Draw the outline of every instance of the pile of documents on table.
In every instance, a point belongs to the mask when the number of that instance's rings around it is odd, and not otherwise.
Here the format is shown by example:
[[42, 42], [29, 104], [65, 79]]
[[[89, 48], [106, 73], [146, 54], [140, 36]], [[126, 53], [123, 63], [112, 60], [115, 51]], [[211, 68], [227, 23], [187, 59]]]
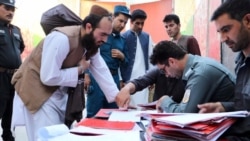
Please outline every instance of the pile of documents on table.
[[81, 140], [86, 141], [141, 141], [141, 134], [143, 130], [136, 122], [140, 122], [140, 111], [133, 111], [121, 109], [101, 109], [98, 113], [94, 118], [84, 118], [79, 122], [74, 124], [72, 129], [68, 129], [64, 124], [50, 126], [44, 127], [39, 130], [39, 139], [42, 141], [77, 141]]
[[[214, 113], [200, 114], [196, 113], [176, 114], [162, 113], [164, 114], [152, 114], [150, 119], [150, 123], [145, 134], [145, 138], [150, 141], [153, 140], [166, 140], [170, 139], [175, 140], [181, 140], [186, 141], [190, 140], [213, 141], [217, 140], [235, 121], [245, 117], [250, 114], [246, 111], [238, 111], [234, 112]], [[151, 114], [143, 114], [142, 116], [149, 118]]]

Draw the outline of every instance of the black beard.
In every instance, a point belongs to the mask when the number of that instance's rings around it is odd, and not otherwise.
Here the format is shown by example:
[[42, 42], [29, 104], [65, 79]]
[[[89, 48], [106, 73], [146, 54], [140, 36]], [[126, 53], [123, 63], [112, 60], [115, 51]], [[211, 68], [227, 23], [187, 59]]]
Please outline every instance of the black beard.
[[240, 51], [245, 49], [249, 46], [250, 42], [249, 40], [250, 38], [249, 34], [246, 28], [243, 27], [243, 24], [242, 27], [238, 36], [238, 41], [235, 45], [235, 47], [233, 51], [235, 52]]
[[81, 38], [81, 43], [83, 47], [87, 50], [86, 56], [86, 60], [89, 60], [91, 56], [95, 55], [98, 51], [98, 48], [100, 48], [96, 45], [95, 40], [93, 33], [93, 31], [90, 32], [92, 33], [86, 34]]

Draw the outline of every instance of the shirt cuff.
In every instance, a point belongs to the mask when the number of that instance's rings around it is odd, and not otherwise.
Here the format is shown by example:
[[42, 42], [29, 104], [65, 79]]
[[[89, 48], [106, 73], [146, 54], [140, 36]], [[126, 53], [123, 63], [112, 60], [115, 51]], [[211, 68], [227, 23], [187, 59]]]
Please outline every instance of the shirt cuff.
[[170, 105], [173, 103], [176, 103], [172, 100], [173, 99], [169, 97], [165, 97], [162, 101], [160, 106], [164, 112], [174, 112], [170, 109]]

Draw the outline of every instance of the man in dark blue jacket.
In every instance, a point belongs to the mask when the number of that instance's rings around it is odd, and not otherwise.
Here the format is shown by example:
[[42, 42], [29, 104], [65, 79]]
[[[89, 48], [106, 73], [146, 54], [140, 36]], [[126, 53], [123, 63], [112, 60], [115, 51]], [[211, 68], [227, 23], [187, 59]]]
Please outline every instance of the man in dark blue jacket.
[[[153, 42], [149, 34], [141, 30], [143, 30], [144, 23], [147, 17], [146, 13], [142, 10], [141, 9], [137, 9], [132, 12], [131, 17], [131, 28], [122, 34], [122, 35], [126, 40], [127, 45], [128, 49], [128, 53], [129, 59], [128, 66], [124, 67], [121, 67], [121, 75], [123, 78], [123, 82], [125, 83], [146, 73], [147, 70], [152, 66], [149, 61], [149, 55], [151, 55], [153, 47]], [[136, 94], [131, 96], [131, 100], [130, 105], [133, 106], [137, 106], [137, 104], [144, 104], [148, 102], [148, 96], [149, 92], [148, 89], [145, 89], [141, 91], [136, 93]]]

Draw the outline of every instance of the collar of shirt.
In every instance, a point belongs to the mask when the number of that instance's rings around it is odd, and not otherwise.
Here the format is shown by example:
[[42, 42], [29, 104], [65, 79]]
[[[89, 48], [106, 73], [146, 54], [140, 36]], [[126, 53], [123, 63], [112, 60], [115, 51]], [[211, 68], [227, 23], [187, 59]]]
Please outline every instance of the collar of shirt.
[[114, 33], [113, 31], [112, 36], [115, 37], [120, 37], [120, 33]]
[[240, 52], [237, 56], [235, 60], [235, 63], [239, 65], [243, 65], [245, 63], [246, 66], [250, 66], [250, 56], [246, 57], [244, 56], [243, 52]]
[[0, 21], [0, 26], [4, 26], [10, 28], [14, 27], [13, 26], [12, 24], [9, 24], [1, 20]]
[[0, 25], [2, 26], [6, 26], [9, 25], [1, 20], [0, 21]]
[[130, 30], [131, 32], [132, 33], [138, 36], [142, 33], [140, 32], [138, 33], [132, 30]]
[[187, 82], [189, 75], [193, 74], [192, 73], [193, 66], [194, 64], [195, 56], [191, 54], [188, 54], [188, 59], [185, 67], [182, 75], [182, 80], [186, 80]]

